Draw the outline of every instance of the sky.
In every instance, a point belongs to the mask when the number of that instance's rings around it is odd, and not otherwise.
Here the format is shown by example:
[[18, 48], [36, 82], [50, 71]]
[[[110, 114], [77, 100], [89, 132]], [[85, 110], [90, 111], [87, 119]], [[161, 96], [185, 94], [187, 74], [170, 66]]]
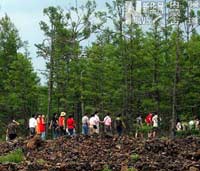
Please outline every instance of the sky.
[[[67, 9], [69, 6], [74, 5], [76, 4], [76, 0], [0, 0], [0, 17], [4, 16], [6, 14], [10, 17], [15, 26], [19, 32], [20, 38], [21, 36], [22, 41], [27, 41], [29, 42], [29, 46], [28, 48], [34, 69], [38, 74], [38, 75], [41, 79], [41, 83], [43, 84], [47, 83], [46, 82], [45, 76], [43, 76], [40, 71], [45, 69], [45, 62], [41, 57], [37, 57], [36, 50], [37, 50], [34, 44], [41, 43], [44, 38], [42, 31], [40, 30], [39, 23], [41, 20], [45, 21], [46, 19], [43, 14], [43, 9], [49, 6], [59, 6], [63, 8], [63, 9]], [[111, 0], [96, 0], [97, 4], [97, 9], [100, 10], [105, 9], [105, 2], [111, 2]], [[87, 1], [85, 0], [77, 0], [78, 5], [82, 4], [83, 3]], [[89, 39], [88, 42], [90, 41]]]

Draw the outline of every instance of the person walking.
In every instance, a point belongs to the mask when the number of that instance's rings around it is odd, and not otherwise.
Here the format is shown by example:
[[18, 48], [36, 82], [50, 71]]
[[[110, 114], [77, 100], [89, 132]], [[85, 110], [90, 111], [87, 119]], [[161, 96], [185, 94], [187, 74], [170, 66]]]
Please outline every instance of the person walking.
[[50, 123], [49, 129], [53, 130], [52, 131], [52, 135], [53, 139], [56, 139], [58, 137], [59, 133], [58, 117], [58, 114], [56, 113], [54, 113]]
[[65, 126], [66, 128], [65, 123], [65, 119], [66, 113], [65, 112], [61, 112], [61, 113], [58, 120], [59, 128], [59, 136], [60, 136], [66, 135], [66, 133]]
[[41, 124], [41, 127], [40, 125], [41, 131], [40, 129], [41, 133], [41, 139], [44, 140], [46, 139], [46, 127], [45, 123], [46, 125], [45, 119], [45, 115], [42, 115], [41, 118], [41, 122], [40, 120]]
[[85, 113], [83, 117], [82, 118], [82, 134], [84, 135], [88, 135], [89, 126], [89, 122], [88, 113]]
[[112, 131], [112, 122], [109, 111], [106, 116], [105, 116], [103, 121], [104, 125], [104, 129], [105, 133], [111, 133]]
[[156, 111], [152, 118], [153, 127], [153, 131], [152, 136], [154, 138], [157, 136], [158, 132], [158, 126], [159, 118], [157, 113]]
[[[138, 138], [139, 132], [139, 130], [142, 126], [142, 116], [139, 114], [136, 119], [136, 127], [135, 138]], [[140, 133], [140, 136], [143, 137], [143, 135], [144, 134]]]
[[75, 122], [72, 116], [73, 115], [69, 115], [69, 116], [66, 123], [68, 131], [71, 136], [74, 134], [75, 124]]
[[124, 129], [126, 128], [125, 124], [122, 119], [121, 114], [118, 114], [118, 115], [115, 121], [115, 125], [117, 132], [117, 133], [120, 138], [121, 134], [122, 136], [123, 130]]
[[37, 120], [36, 133], [40, 135], [41, 135], [41, 129], [42, 125], [41, 127], [42, 123], [41, 118], [41, 114], [38, 114], [37, 117], [36, 122]]
[[34, 136], [36, 134], [36, 130], [37, 122], [36, 117], [37, 116], [33, 115], [32, 116], [29, 120], [29, 128], [30, 136]]
[[[94, 113], [94, 118], [95, 118], [95, 125], [97, 126], [95, 127], [96, 129], [95, 129], [95, 133], [99, 134], [100, 131], [100, 119], [99, 119], [99, 112], [97, 111]], [[97, 128], [96, 127], [97, 127]]]
[[92, 114], [89, 120], [89, 134], [92, 135], [95, 133], [96, 133], [97, 125], [96, 124], [96, 120], [94, 114]]
[[[153, 123], [152, 124], [152, 119], [153, 115], [154, 114], [150, 113], [146, 116], [145, 121], [146, 125], [150, 128], [149, 129], [151, 128]], [[148, 138], [151, 138], [152, 136], [152, 131], [151, 129], [148, 133]]]
[[7, 141], [11, 141], [15, 139], [17, 136], [17, 127], [20, 125], [17, 121], [13, 120], [12, 121], [12, 122], [8, 124], [7, 130], [6, 131], [6, 135]]

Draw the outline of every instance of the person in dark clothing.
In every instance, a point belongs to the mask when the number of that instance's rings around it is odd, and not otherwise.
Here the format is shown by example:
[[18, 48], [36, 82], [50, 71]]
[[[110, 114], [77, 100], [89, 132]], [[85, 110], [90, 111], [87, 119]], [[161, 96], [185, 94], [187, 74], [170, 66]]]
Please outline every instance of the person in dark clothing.
[[6, 131], [6, 135], [8, 139], [8, 141], [14, 140], [17, 136], [17, 127], [20, 125], [17, 121], [13, 120], [12, 121], [12, 122], [8, 124], [7, 130]]
[[52, 131], [53, 140], [54, 139], [56, 139], [58, 137], [59, 133], [59, 129], [58, 118], [58, 114], [56, 113], [54, 113], [52, 119], [50, 123], [49, 129], [53, 130]]
[[121, 113], [120, 115], [119, 113], [115, 121], [115, 126], [119, 137], [120, 136], [121, 136], [124, 128], [126, 128], [126, 127], [121, 117]]

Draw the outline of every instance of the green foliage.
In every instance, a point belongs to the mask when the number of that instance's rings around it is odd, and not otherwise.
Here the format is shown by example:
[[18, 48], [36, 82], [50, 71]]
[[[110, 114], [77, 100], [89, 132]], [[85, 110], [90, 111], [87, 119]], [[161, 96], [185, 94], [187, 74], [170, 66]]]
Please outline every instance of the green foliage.
[[[198, 12], [192, 10], [190, 16], [187, 16], [187, 1], [176, 0], [180, 3], [180, 14], [177, 18], [177, 24], [164, 27], [159, 20], [152, 24], [148, 31], [141, 29], [141, 27], [133, 23], [129, 25], [125, 24], [124, 19], [124, 0], [117, 0], [110, 3], [106, 3], [107, 11], [96, 11], [96, 5], [95, 1], [88, 1], [80, 7], [71, 7], [67, 10], [57, 7], [51, 6], [42, 10], [49, 21], [41, 21], [40, 26], [45, 36], [44, 40], [36, 46], [38, 50], [38, 55], [44, 58], [47, 64], [46, 66], [47, 70], [46, 74], [48, 86], [40, 86], [38, 78], [34, 71], [30, 60], [27, 53], [18, 53], [20, 47], [26, 48], [20, 38], [17, 30], [7, 15], [0, 19], [0, 113], [1, 125], [7, 123], [10, 115], [24, 119], [24, 125], [29, 116], [37, 111], [47, 113], [47, 107], [51, 108], [50, 115], [54, 112], [66, 111], [75, 115], [75, 119], [80, 123], [82, 110], [91, 113], [98, 109], [103, 114], [107, 111], [111, 111], [114, 115], [118, 113], [122, 113], [127, 125], [127, 129], [131, 129], [138, 113], [144, 118], [148, 112], [158, 112], [162, 119], [163, 127], [168, 131], [171, 124], [172, 110], [176, 116], [173, 120], [177, 117], [187, 119], [199, 114], [200, 110], [199, 106], [200, 100], [200, 69], [200, 36], [193, 26], [189, 25], [189, 31], [188, 40], [185, 39], [185, 31], [183, 26], [190, 20], [188, 17], [200, 16]], [[82, 48], [82, 41], [87, 40], [95, 32], [97, 37], [94, 42], [86, 47]], [[138, 131], [145, 134], [151, 130], [151, 127], [143, 126]], [[51, 89], [51, 105], [48, 101], [48, 93]], [[0, 133], [4, 133], [4, 130], [0, 130]]]
[[137, 162], [139, 159], [139, 155], [137, 154], [132, 154], [130, 157], [132, 161]]
[[36, 162], [41, 165], [43, 165], [47, 162], [43, 159], [37, 159], [37, 161]]
[[140, 128], [139, 126], [138, 132], [140, 132], [146, 134], [151, 131], [152, 131], [153, 127], [151, 126], [149, 126], [145, 124], [143, 124]]
[[13, 151], [6, 155], [2, 156], [0, 156], [0, 163], [5, 163], [9, 162], [18, 163], [22, 162], [24, 158], [24, 153], [23, 155], [22, 149], [15, 149], [17, 150]]
[[108, 165], [105, 165], [102, 171], [112, 171], [111, 168], [110, 170]]
[[139, 171], [135, 168], [131, 167], [132, 168], [128, 168], [128, 171]]
[[176, 131], [176, 137], [185, 138], [183, 137], [192, 136], [200, 136], [200, 131], [199, 130], [191, 129], [192, 130], [188, 129], [190, 130], [180, 131]]

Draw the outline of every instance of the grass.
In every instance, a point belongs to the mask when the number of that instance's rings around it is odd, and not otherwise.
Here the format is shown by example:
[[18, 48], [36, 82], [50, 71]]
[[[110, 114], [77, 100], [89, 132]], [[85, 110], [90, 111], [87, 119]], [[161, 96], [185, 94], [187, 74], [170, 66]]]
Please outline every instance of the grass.
[[131, 160], [135, 162], [139, 160], [139, 155], [137, 154], [133, 154], [130, 156]]
[[42, 159], [38, 159], [37, 162], [37, 163], [42, 165], [46, 163], [46, 161]]
[[101, 171], [111, 171], [113, 170], [109, 169], [108, 165], [105, 165], [103, 170]]
[[22, 149], [15, 149], [17, 150], [13, 151], [10, 153], [6, 155], [2, 156], [0, 156], [0, 163], [6, 163], [10, 162], [15, 163], [19, 163], [24, 159], [24, 155], [22, 151]]
[[139, 171], [137, 169], [132, 167], [133, 168], [128, 168], [128, 171]]

